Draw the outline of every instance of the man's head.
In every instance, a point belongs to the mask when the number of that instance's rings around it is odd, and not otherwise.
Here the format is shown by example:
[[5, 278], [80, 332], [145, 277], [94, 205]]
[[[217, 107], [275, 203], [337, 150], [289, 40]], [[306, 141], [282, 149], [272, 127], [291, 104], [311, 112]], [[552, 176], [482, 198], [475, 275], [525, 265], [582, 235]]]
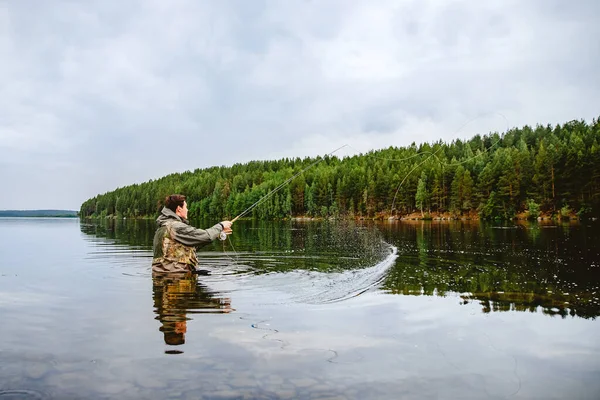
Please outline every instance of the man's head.
[[186, 198], [184, 195], [174, 194], [167, 197], [165, 201], [165, 207], [166, 207], [174, 212], [182, 218], [187, 219], [188, 210], [187, 207]]

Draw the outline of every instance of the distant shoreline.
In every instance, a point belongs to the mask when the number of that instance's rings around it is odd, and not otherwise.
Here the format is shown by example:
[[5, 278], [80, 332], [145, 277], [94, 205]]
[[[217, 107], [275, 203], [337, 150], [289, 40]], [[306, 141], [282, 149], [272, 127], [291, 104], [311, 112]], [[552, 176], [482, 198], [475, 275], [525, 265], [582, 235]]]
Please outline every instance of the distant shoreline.
[[49, 209], [47, 210], [0, 210], [0, 217], [25, 218], [38, 218], [42, 217], [49, 218], [78, 218], [78, 212], [73, 210], [63, 210]]

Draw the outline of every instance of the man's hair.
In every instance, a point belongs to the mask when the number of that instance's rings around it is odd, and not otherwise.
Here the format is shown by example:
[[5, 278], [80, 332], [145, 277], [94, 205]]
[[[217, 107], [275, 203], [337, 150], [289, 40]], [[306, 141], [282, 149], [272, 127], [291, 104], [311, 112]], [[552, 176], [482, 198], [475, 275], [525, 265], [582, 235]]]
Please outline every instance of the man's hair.
[[176, 212], [177, 207], [183, 207], [186, 198], [184, 195], [174, 194], [173, 195], [167, 196], [165, 200], [165, 207], [166, 207], [174, 212]]

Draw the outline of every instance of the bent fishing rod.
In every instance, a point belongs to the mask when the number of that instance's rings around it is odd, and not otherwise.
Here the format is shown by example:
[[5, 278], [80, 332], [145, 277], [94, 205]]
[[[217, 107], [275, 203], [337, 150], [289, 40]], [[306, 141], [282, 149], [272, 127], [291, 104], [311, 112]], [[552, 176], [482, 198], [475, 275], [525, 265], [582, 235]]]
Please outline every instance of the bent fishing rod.
[[346, 144], [342, 146], [327, 154], [322, 158], [315, 161], [289, 178], [273, 189], [241, 213], [232, 220], [230, 221], [233, 223], [248, 213], [257, 206], [261, 204], [285, 186], [297, 177], [311, 168], [323, 161], [324, 161], [326, 156], [332, 155], [343, 148], [349, 146]]
[[[323, 157], [313, 162], [292, 176], [280, 184], [265, 195], [233, 219], [231, 221], [232, 224], [240, 218], [247, 214], [251, 211], [257, 206], [263, 203], [293, 180], [294, 179], [326, 159], [325, 157], [332, 155], [343, 148], [349, 146], [346, 144], [327, 154]], [[221, 241], [226, 239], [226, 234], [220, 236]]]

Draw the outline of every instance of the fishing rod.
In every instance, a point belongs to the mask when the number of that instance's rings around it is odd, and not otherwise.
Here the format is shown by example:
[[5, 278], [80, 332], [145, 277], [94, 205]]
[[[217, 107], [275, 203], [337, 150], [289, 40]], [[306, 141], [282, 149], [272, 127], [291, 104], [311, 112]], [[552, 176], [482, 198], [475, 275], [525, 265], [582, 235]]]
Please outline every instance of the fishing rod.
[[[261, 204], [267, 200], [294, 179], [311, 168], [323, 161], [324, 161], [326, 156], [332, 155], [343, 148], [348, 147], [348, 145], [346, 144], [342, 146], [325, 155], [325, 157], [319, 159], [310, 164], [280, 184], [265, 195], [233, 219], [231, 221], [232, 224], [240, 218], [247, 214], [251, 211], [257, 206]], [[222, 231], [219, 237], [221, 240], [225, 240], [227, 238], [227, 234]]]

